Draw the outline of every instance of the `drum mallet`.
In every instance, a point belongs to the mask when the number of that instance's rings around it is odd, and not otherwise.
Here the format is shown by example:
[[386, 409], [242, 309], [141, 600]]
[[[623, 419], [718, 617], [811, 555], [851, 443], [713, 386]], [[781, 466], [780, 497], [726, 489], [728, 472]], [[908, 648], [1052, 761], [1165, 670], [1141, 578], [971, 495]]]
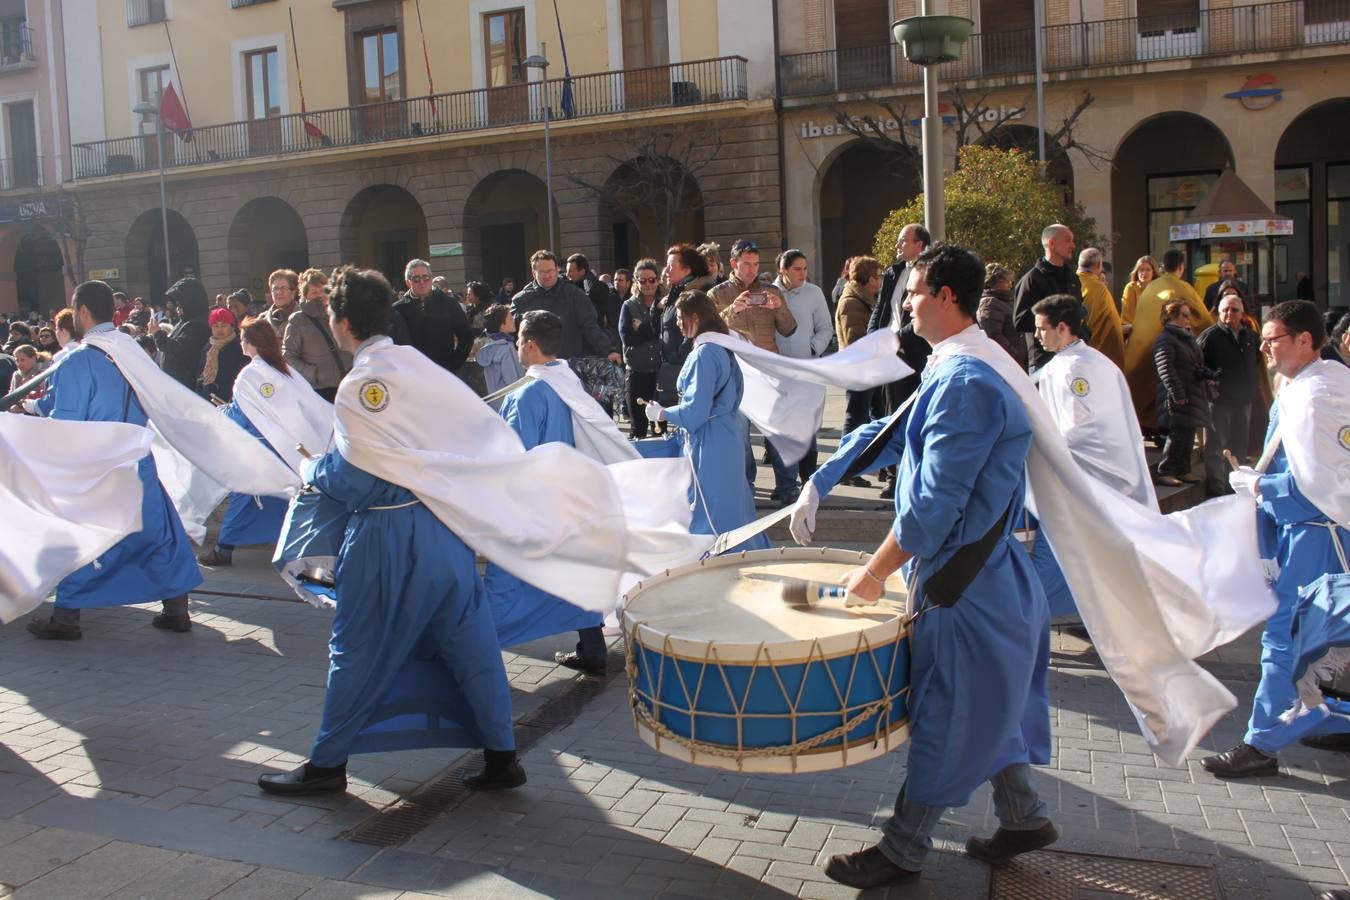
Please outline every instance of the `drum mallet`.
[[845, 587], [837, 585], [829, 585], [797, 579], [787, 579], [782, 583], [780, 595], [783, 602], [794, 609], [808, 610], [824, 599], [845, 599], [845, 607], [871, 605], [847, 591]]

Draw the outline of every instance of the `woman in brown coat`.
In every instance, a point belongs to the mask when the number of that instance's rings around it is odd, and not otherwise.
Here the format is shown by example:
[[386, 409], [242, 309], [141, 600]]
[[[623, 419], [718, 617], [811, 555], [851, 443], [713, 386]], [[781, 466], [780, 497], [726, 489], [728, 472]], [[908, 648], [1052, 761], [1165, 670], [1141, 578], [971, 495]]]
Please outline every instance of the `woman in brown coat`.
[[[850, 260], [849, 278], [840, 297], [835, 314], [835, 326], [840, 350], [864, 336], [882, 281], [882, 267], [874, 257], [860, 256]], [[845, 434], [870, 421], [872, 401], [875, 388], [862, 391], [848, 391], [844, 429]]]

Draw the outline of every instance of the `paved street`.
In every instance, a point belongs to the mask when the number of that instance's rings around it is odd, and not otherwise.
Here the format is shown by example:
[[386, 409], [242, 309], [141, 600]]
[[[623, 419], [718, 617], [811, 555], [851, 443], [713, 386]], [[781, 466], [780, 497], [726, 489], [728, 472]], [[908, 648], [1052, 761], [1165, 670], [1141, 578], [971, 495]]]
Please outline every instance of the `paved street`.
[[[152, 630], [147, 606], [88, 611], [79, 643], [38, 643], [17, 622], [0, 630], [0, 898], [118, 898], [597, 897], [844, 897], [856, 894], [826, 880], [819, 866], [828, 855], [874, 842], [904, 773], [904, 752], [824, 775], [747, 776], [688, 766], [656, 754], [635, 737], [616, 638], [608, 681], [584, 678], [552, 664], [553, 652], [573, 643], [569, 634], [513, 649], [505, 655], [529, 784], [514, 793], [470, 795], [456, 776], [478, 757], [436, 750], [353, 757], [348, 795], [287, 801], [261, 794], [254, 783], [259, 772], [285, 770], [305, 759], [318, 721], [325, 678], [329, 614], [292, 600], [260, 550], [240, 550], [234, 567], [211, 572], [191, 603], [195, 626], [186, 636]], [[1055, 850], [1196, 866], [1228, 898], [1310, 898], [1312, 886], [1346, 886], [1350, 865], [1350, 756], [1292, 747], [1277, 778], [1222, 784], [1200, 770], [1198, 759], [1239, 739], [1256, 677], [1257, 641], [1251, 634], [1204, 661], [1239, 696], [1240, 708], [1220, 723], [1183, 769], [1159, 768], [1135, 729], [1132, 715], [1084, 642], [1056, 634], [1050, 678], [1056, 757], [1038, 772], [1038, 785], [1063, 836]], [[936, 853], [920, 883], [890, 896], [956, 898], [991, 896], [990, 870], [962, 853], [965, 839], [996, 828], [987, 788], [941, 822]], [[886, 526], [874, 489], [846, 489], [830, 500], [835, 545], [867, 549]], [[1175, 870], [1159, 870], [1151, 896], [1203, 896], [1164, 885]], [[1058, 854], [1036, 854], [1022, 874], [1065, 859]], [[772, 486], [769, 469], [760, 466], [760, 500]], [[1076, 871], [1091, 861], [1069, 857]]]
[[[548, 660], [570, 640], [564, 635], [507, 653], [517, 717], [539, 735], [523, 759], [531, 782], [518, 792], [453, 798], [422, 813], [417, 829], [392, 847], [349, 839], [400, 815], [400, 800], [440, 777], [458, 753], [393, 753], [352, 759], [352, 791], [344, 797], [288, 801], [262, 796], [252, 782], [261, 771], [284, 769], [304, 759], [321, 709], [328, 614], [288, 600], [258, 551], [241, 551], [235, 568], [212, 573], [192, 604], [196, 627], [186, 636], [152, 630], [146, 607], [87, 612], [82, 642], [41, 644], [13, 625], [0, 631], [0, 881], [19, 898], [554, 896], [849, 896], [818, 870], [823, 857], [873, 841], [903, 773], [904, 753], [820, 776], [751, 777], [687, 766], [656, 755], [634, 736], [622, 674], [601, 685], [559, 669]], [[1183, 771], [1157, 767], [1132, 727], [1129, 711], [1081, 642], [1057, 636], [1052, 685], [1056, 757], [1038, 779], [1064, 837], [1056, 849], [1209, 866], [1228, 898], [1310, 896], [1308, 884], [1345, 886], [1350, 856], [1350, 756], [1297, 748], [1287, 753], [1287, 775], [1224, 785], [1202, 774], [1195, 759], [1238, 738], [1240, 719], [1225, 718]], [[922, 883], [894, 896], [986, 897], [990, 872], [958, 851], [967, 837], [995, 827], [987, 790], [942, 822], [937, 853]], [[1253, 690], [1255, 644], [1251, 636], [1213, 655], [1210, 665], [1245, 702]], [[561, 725], [529, 724], [548, 704], [588, 686], [595, 697]]]

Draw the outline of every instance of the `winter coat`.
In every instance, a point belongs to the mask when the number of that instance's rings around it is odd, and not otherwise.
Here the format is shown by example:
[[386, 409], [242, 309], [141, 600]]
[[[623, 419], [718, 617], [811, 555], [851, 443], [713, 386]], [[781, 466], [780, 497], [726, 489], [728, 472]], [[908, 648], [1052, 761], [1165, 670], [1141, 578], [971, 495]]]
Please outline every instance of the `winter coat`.
[[1258, 378], [1263, 374], [1258, 335], [1244, 324], [1236, 335], [1224, 325], [1218, 324], [1205, 330], [1197, 340], [1206, 366], [1218, 373], [1217, 405], [1230, 406], [1247, 406], [1258, 399], [1257, 390]]
[[327, 308], [321, 299], [307, 301], [288, 319], [282, 340], [284, 360], [315, 389], [336, 388], [344, 375], [352, 368], [352, 357], [349, 352], [338, 349], [328, 321]]
[[557, 358], [570, 360], [587, 356], [605, 356], [618, 350], [597, 319], [595, 307], [586, 293], [562, 276], [552, 287], [546, 290], [533, 280], [513, 297], [511, 303], [511, 314], [518, 325], [525, 312], [542, 309], [555, 313], [562, 319], [563, 327], [562, 346]]
[[433, 288], [422, 301], [407, 291], [391, 308], [390, 335], [397, 344], [413, 346], [429, 359], [450, 372], [457, 372], [469, 355], [473, 345], [473, 336], [462, 306], [454, 296]]
[[986, 335], [1006, 350], [1025, 371], [1028, 363], [1028, 355], [1026, 341], [1022, 334], [1018, 332], [1013, 323], [1013, 314], [1010, 292], [990, 290], [985, 292], [980, 301], [977, 312], [977, 324]]
[[[1076, 266], [1072, 264], [1055, 266], [1042, 256], [1018, 281], [1014, 290], [1014, 324], [1018, 331], [1025, 335], [1031, 335], [1035, 326], [1035, 314], [1031, 311], [1035, 304], [1046, 297], [1063, 294], [1081, 298], [1081, 285], [1077, 275]], [[1035, 343], [1029, 347], [1029, 364], [1038, 368], [1054, 356]], [[1085, 323], [1078, 336], [1083, 339], [1089, 337]], [[1085, 314], [1082, 322], [1088, 321]]]
[[842, 349], [865, 336], [867, 332], [867, 324], [872, 314], [876, 298], [870, 298], [851, 280], [843, 291], [836, 309], [835, 324], [839, 347]]
[[1206, 380], [1201, 377], [1204, 364], [1203, 354], [1190, 330], [1169, 322], [1163, 328], [1153, 343], [1153, 354], [1157, 375], [1157, 389], [1156, 412], [1159, 427], [1189, 426], [1201, 429], [1210, 424], [1209, 396]]

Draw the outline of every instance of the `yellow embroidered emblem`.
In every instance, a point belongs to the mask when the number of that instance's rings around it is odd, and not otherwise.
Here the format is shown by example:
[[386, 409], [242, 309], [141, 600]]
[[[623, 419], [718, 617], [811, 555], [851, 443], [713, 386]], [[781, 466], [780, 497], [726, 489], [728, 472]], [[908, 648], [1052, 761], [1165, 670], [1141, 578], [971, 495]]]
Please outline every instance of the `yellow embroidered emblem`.
[[1074, 395], [1081, 398], [1087, 396], [1090, 391], [1090, 386], [1088, 381], [1082, 377], [1075, 377], [1070, 384], [1070, 388]]
[[1350, 451], [1350, 426], [1343, 426], [1338, 433], [1338, 440], [1343, 449]]
[[274, 395], [275, 391], [274, 385], [270, 383], [263, 383], [259, 389], [261, 396], [266, 399], [270, 399]]
[[373, 379], [367, 381], [361, 386], [359, 394], [362, 405], [371, 412], [380, 412], [387, 407], [389, 400], [389, 393], [385, 384], [378, 380]]

